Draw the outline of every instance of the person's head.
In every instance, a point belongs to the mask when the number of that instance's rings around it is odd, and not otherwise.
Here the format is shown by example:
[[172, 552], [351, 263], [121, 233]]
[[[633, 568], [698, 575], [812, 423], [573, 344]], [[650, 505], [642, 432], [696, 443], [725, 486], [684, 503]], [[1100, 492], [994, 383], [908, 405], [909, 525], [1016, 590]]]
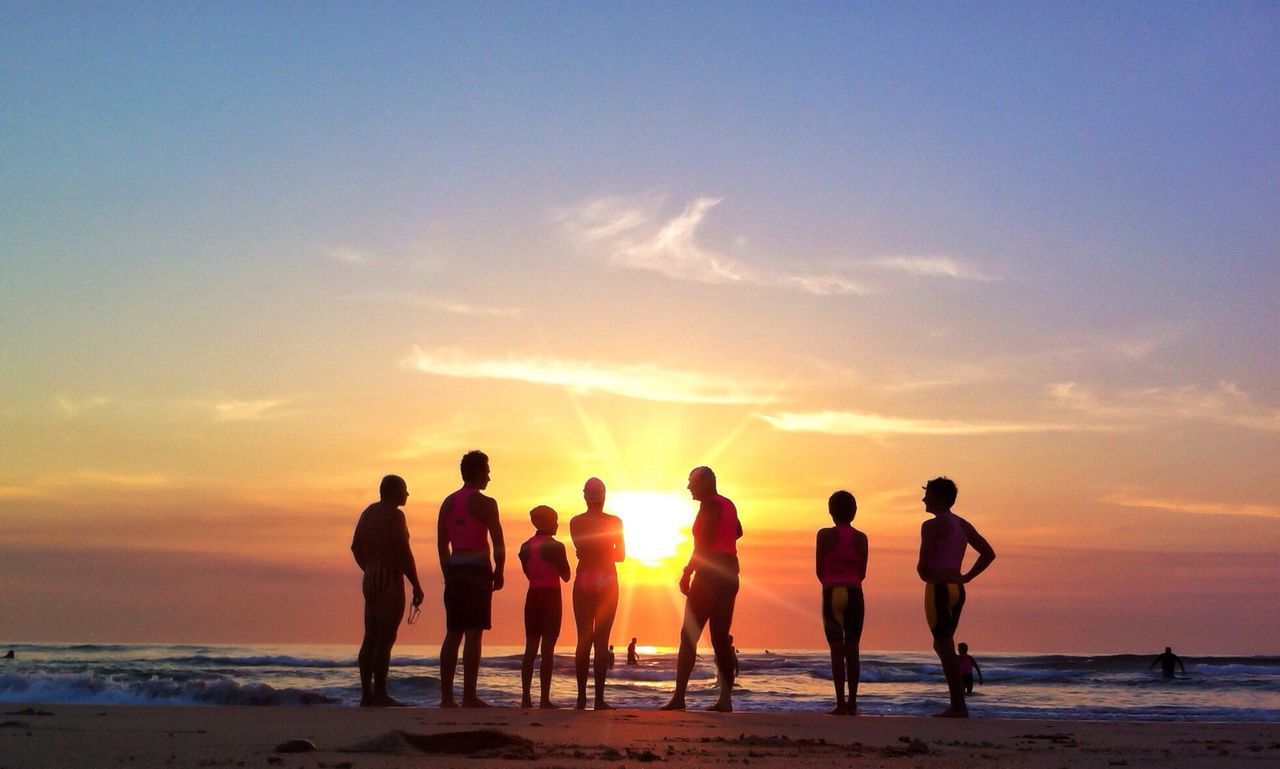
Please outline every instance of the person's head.
[[545, 505], [540, 505], [533, 508], [530, 512], [530, 519], [538, 532], [542, 534], [554, 535], [558, 529], [558, 514], [552, 507]]
[[583, 496], [585, 501], [589, 507], [602, 507], [606, 497], [606, 488], [604, 483], [599, 478], [591, 477], [585, 482], [583, 490]]
[[613, 644], [609, 644], [608, 648], [610, 652], [614, 651], [614, 646]]
[[709, 499], [717, 493], [716, 477], [714, 472], [710, 467], [700, 466], [693, 469], [690, 473], [687, 487], [693, 499], [700, 501]]
[[637, 643], [637, 639], [638, 638], [634, 637], [631, 639], [631, 643], [633, 644]]
[[926, 511], [931, 512], [942, 512], [949, 511], [955, 503], [958, 493], [958, 489], [954, 481], [944, 476], [940, 476], [927, 482], [923, 499]]
[[837, 524], [848, 524], [852, 522], [857, 512], [857, 505], [855, 497], [849, 491], [841, 490], [830, 495], [828, 502], [829, 513], [833, 521]]
[[962, 655], [967, 654], [969, 648], [967, 643], [962, 642], [957, 645], [958, 653]]
[[381, 480], [379, 491], [381, 501], [391, 504], [398, 507], [405, 504], [409, 495], [406, 482], [403, 478], [397, 475], [387, 475]]
[[1167, 646], [1165, 649], [1165, 653], [1168, 654], [1172, 653], [1171, 647]]
[[474, 450], [463, 455], [460, 464], [460, 472], [464, 484], [481, 489], [487, 488], [490, 475], [488, 456], [480, 451]]

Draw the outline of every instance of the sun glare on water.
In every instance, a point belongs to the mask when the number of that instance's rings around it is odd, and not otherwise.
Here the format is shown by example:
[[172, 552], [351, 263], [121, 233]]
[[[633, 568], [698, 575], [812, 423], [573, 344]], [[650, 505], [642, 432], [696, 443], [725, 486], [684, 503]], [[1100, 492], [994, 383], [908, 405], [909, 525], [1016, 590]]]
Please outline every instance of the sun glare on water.
[[609, 492], [605, 510], [623, 519], [627, 560], [649, 567], [681, 567], [684, 563], [672, 563], [681, 555], [687, 557], [691, 540], [690, 530], [696, 511], [696, 504], [688, 496], [667, 492], [643, 491]]

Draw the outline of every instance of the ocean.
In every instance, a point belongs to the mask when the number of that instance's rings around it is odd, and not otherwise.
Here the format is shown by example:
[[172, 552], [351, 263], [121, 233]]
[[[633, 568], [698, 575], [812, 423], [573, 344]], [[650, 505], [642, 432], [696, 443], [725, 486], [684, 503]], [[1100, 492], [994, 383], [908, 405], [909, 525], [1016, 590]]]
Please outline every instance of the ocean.
[[[64, 644], [14, 644], [15, 659], [0, 661], [0, 702], [157, 705], [354, 706], [359, 698], [354, 646], [235, 646]], [[1170, 682], [1149, 669], [1153, 654], [1072, 655], [976, 654], [985, 677], [969, 704], [976, 717], [1070, 719], [1280, 722], [1280, 656], [1184, 657], [1188, 674]], [[744, 711], [826, 711], [833, 700], [827, 651], [743, 651], [734, 708]], [[862, 658], [859, 712], [877, 715], [926, 715], [946, 704], [939, 663], [927, 653], [866, 652]], [[608, 701], [625, 708], [656, 708], [666, 701], [673, 686], [675, 654], [667, 650], [642, 656], [641, 665], [630, 667], [619, 662], [610, 675]], [[395, 649], [390, 689], [393, 696], [413, 705], [433, 706], [439, 699], [437, 648], [406, 646]], [[480, 695], [494, 705], [519, 705], [519, 648], [494, 646], [486, 648], [479, 685]], [[690, 708], [712, 703], [716, 692], [709, 648], [694, 672], [689, 694]], [[575, 691], [571, 656], [557, 654], [553, 698], [561, 705], [572, 705]]]

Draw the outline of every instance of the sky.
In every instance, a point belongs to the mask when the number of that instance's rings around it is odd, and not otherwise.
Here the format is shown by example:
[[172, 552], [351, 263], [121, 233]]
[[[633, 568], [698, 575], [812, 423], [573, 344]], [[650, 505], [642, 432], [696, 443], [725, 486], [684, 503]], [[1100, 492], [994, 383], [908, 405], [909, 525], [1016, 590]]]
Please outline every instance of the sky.
[[[540, 503], [557, 508], [565, 535], [587, 477], [603, 478], [632, 544], [614, 642], [674, 645], [681, 611], [675, 583], [688, 551], [688, 470], [710, 464], [741, 512], [743, 585], [734, 631], [742, 649], [822, 647], [812, 547], [833, 490], [852, 490], [870, 543], [864, 649], [928, 651], [916, 562], [923, 482], [945, 473], [960, 485], [956, 510], [987, 536], [999, 558], [971, 587], [960, 634], [976, 649], [1036, 652], [1176, 651], [1193, 654], [1280, 653], [1274, 590], [1280, 570], [1280, 355], [1280, 6], [1273, 4], [892, 3], [61, 4], [6, 2], [0, 14], [0, 641], [359, 643], [360, 577], [348, 549], [354, 522], [388, 472], [408, 479], [406, 514], [428, 598], [421, 622], [401, 633], [401, 643], [437, 644], [443, 625], [434, 531], [440, 500], [459, 486], [458, 457], [476, 447], [490, 454], [495, 497], [511, 549], [533, 533], [526, 513]], [[490, 640], [520, 643], [524, 578], [509, 564]]]

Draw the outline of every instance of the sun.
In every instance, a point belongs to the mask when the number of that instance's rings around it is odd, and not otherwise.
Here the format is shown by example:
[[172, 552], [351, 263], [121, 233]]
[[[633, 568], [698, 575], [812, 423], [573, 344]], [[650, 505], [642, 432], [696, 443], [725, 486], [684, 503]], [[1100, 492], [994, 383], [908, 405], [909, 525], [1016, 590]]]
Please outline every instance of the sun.
[[645, 491], [609, 492], [605, 510], [623, 519], [627, 561], [636, 561], [648, 567], [665, 567], [679, 556], [688, 557], [690, 530], [696, 511], [695, 504], [689, 497], [669, 492]]

